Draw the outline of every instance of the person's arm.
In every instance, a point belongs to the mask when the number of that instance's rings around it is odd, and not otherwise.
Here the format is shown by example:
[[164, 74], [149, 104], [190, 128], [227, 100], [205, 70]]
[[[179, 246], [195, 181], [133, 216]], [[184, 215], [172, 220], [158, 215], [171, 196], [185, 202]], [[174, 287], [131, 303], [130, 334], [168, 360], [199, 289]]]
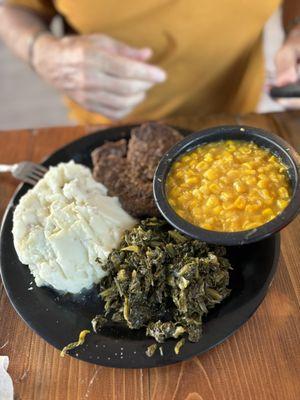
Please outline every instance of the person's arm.
[[47, 31], [47, 21], [33, 12], [29, 12], [25, 8], [13, 7], [6, 5], [0, 5], [0, 36], [6, 45], [18, 56], [24, 61], [29, 63], [30, 49], [37, 34], [42, 31]]
[[50, 32], [38, 34], [47, 29], [47, 21], [43, 20], [38, 14], [18, 7], [3, 5], [0, 9], [0, 36], [9, 48], [25, 61], [31, 64], [38, 74], [54, 86], [85, 108], [93, 112], [99, 113], [111, 119], [121, 119], [130, 113], [138, 104], [144, 100], [146, 93], [153, 85], [165, 81], [166, 75], [163, 70], [146, 62], [152, 55], [151, 49], [147, 48], [138, 49], [127, 45], [105, 35], [99, 34], [67, 36], [61, 39], [53, 37]]
[[[277, 76], [276, 75], [276, 86], [283, 86], [295, 83], [300, 80], [299, 73], [300, 51], [300, 0], [284, 0], [282, 8], [282, 20], [286, 35], [285, 41], [277, 53], [275, 60]], [[300, 98], [290, 98], [288, 99], [279, 99], [278, 101], [286, 108], [300, 108]]]

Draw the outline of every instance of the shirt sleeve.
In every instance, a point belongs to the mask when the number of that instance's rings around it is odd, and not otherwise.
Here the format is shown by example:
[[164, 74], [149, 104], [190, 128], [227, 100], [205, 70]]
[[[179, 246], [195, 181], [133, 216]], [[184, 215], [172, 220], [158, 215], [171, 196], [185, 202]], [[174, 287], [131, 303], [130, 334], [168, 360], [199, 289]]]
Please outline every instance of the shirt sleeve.
[[49, 0], [6, 0], [5, 3], [6, 4], [13, 6], [18, 6], [29, 9], [30, 10], [35, 12], [36, 13], [49, 20], [53, 18], [57, 13], [57, 11], [54, 6], [53, 1]]

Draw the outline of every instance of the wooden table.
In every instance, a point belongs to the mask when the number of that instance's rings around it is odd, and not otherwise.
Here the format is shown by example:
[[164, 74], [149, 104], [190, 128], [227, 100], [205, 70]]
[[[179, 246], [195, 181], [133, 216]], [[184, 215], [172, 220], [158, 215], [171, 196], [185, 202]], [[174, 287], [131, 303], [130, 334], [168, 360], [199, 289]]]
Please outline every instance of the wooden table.
[[[278, 271], [266, 298], [253, 317], [232, 336], [222, 344], [203, 355], [172, 366], [148, 370], [134, 370], [112, 369], [91, 365], [68, 357], [60, 358], [59, 351], [49, 345], [29, 329], [21, 320], [11, 306], [2, 286], [0, 286], [0, 353], [10, 356], [9, 371], [13, 379], [17, 399], [26, 400], [83, 400], [87, 399], [112, 400], [124, 399], [129, 400], [241, 400], [245, 399], [262, 400], [274, 399], [285, 400], [300, 400], [300, 326], [299, 311], [300, 289], [300, 253], [299, 249], [300, 221], [299, 218], [282, 231], [282, 247]], [[91, 129], [80, 127], [61, 128], [0, 132], [0, 162], [12, 163], [24, 160], [39, 161], [58, 147], [87, 133]], [[250, 115], [240, 117], [220, 116], [186, 121], [180, 118], [171, 122], [194, 129], [223, 124], [247, 124], [261, 127], [278, 134], [288, 141], [299, 151], [300, 147], [300, 111], [280, 114]], [[0, 217], [18, 183], [12, 177], [0, 175]]]

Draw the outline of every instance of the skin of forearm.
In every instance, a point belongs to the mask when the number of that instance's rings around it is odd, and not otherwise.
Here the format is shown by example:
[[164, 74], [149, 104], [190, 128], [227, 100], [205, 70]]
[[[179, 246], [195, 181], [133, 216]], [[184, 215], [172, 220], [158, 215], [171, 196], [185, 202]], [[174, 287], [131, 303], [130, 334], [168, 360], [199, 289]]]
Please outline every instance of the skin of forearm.
[[300, 1], [298, 0], [285, 0], [283, 1], [282, 10], [282, 17], [283, 25], [286, 31], [288, 29], [292, 20], [297, 17], [300, 17]]
[[47, 23], [40, 17], [36, 14], [20, 7], [11, 6], [3, 4], [5, 5], [0, 5], [0, 37], [4, 42], [14, 53], [26, 62], [30, 62], [29, 58], [30, 54], [30, 47], [33, 39], [37, 33], [42, 30], [47, 30]]

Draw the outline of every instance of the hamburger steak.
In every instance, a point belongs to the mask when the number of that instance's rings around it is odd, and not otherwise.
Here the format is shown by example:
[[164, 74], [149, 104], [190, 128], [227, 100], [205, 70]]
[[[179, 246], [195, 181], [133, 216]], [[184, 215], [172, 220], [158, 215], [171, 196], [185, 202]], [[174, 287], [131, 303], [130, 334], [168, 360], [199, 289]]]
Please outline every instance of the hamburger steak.
[[179, 132], [172, 128], [162, 124], [154, 122], [147, 122], [136, 128], [132, 128], [130, 141], [123, 139], [113, 142], [108, 142], [92, 151], [93, 172], [94, 178], [106, 186], [110, 196], [118, 196], [123, 208], [134, 217], [156, 216], [159, 214], [153, 198], [152, 181], [157, 164], [166, 151], [183, 138]]

